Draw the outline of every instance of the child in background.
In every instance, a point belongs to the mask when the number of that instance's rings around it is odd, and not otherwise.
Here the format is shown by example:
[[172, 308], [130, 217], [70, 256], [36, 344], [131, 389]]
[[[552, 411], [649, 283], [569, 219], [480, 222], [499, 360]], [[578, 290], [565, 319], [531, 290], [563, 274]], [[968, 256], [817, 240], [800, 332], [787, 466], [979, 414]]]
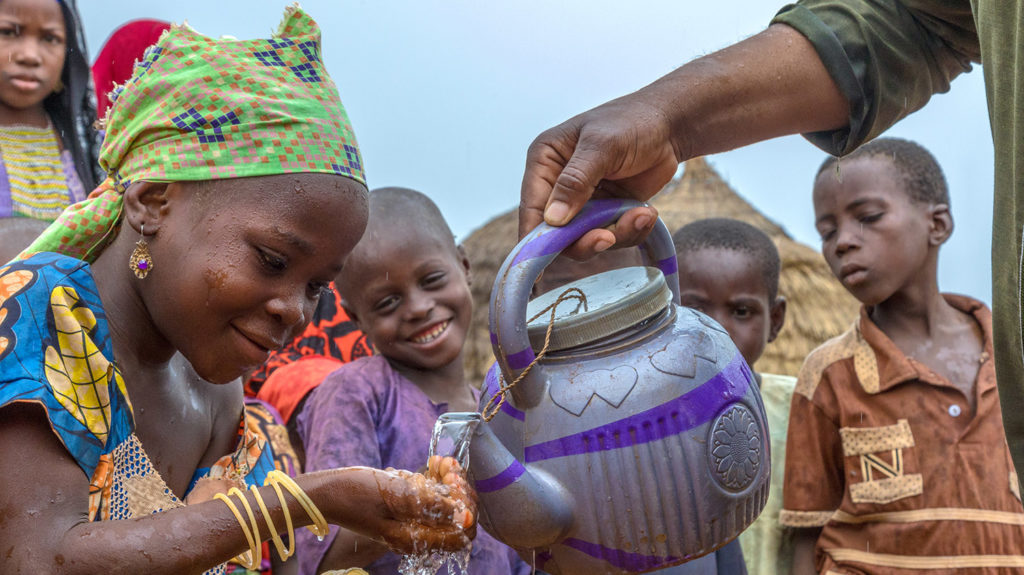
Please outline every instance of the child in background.
[[[310, 393], [297, 423], [304, 442], [307, 471], [357, 465], [415, 470], [426, 464], [432, 428], [438, 416], [449, 411], [477, 411], [479, 392], [465, 381], [463, 369], [463, 346], [472, 311], [468, 260], [459, 247], [438, 208], [424, 194], [403, 188], [387, 188], [371, 191], [366, 232], [349, 257], [337, 285], [347, 312], [375, 347], [377, 354], [343, 365]], [[333, 528], [324, 541], [298, 534], [300, 573], [312, 575], [328, 569], [360, 566], [375, 575], [397, 574], [400, 557], [378, 543], [345, 530]], [[531, 568], [510, 549], [478, 529], [468, 572], [484, 574], [530, 574]]]
[[[786, 300], [778, 294], [780, 259], [776, 247], [767, 235], [749, 224], [734, 219], [715, 218], [696, 221], [681, 228], [673, 235], [677, 257], [682, 305], [701, 311], [719, 322], [728, 333], [749, 365], [754, 366], [768, 344], [776, 338], [785, 320]], [[773, 575], [788, 572], [791, 555], [779, 521], [786, 430], [790, 400], [796, 379], [792, 377], [755, 372], [768, 419], [771, 441], [772, 470], [769, 497], [761, 515], [738, 539], [718, 551], [714, 562], [707, 558], [705, 570], [693, 572], [729, 575], [742, 572], [744, 557], [749, 574]]]
[[783, 524], [798, 529], [793, 572], [898, 574], [1019, 572], [1024, 562], [1024, 511], [1003, 429], [992, 356], [991, 313], [985, 305], [971, 298], [940, 293], [937, 284], [938, 251], [953, 231], [947, 186], [940, 168], [929, 152], [913, 142], [887, 138], [870, 142], [841, 160], [827, 158], [816, 175], [813, 193], [815, 216], [823, 253], [835, 277], [863, 304], [860, 319], [849, 331], [812, 351], [801, 370], [792, 403], [785, 473]]
[[67, 205], [84, 199], [87, 191], [96, 187], [99, 178], [98, 157], [100, 139], [92, 126], [96, 113], [91, 84], [91, 75], [78, 16], [74, 0], [4, 0], [0, 5], [0, 184], [0, 218], [18, 216], [53, 221]]

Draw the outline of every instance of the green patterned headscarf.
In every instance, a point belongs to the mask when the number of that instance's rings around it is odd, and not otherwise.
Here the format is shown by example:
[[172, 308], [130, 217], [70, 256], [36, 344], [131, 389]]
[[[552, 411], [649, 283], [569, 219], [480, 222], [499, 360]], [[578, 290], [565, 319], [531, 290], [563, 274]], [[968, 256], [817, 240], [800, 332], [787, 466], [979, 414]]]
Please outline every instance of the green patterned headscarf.
[[113, 237], [121, 217], [123, 193], [133, 181], [169, 182], [210, 180], [306, 172], [338, 174], [366, 184], [357, 143], [339, 95], [322, 62], [320, 28], [298, 5], [289, 7], [277, 33], [270, 39], [253, 40], [215, 39], [203, 36], [186, 25], [172, 26], [136, 65], [132, 78], [112, 94], [113, 102], [106, 119], [106, 135], [100, 154], [100, 164], [109, 177], [83, 201], [69, 207], [22, 255], [51, 250], [92, 262]]

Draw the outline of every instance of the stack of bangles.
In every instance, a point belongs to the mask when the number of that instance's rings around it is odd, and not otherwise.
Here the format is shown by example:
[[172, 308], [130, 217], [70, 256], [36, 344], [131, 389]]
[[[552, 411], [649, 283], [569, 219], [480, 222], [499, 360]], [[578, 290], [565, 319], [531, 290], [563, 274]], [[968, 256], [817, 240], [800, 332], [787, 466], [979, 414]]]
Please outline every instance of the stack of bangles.
[[[273, 487], [279, 500], [284, 516], [290, 544], [286, 547], [256, 486], [251, 486], [250, 489], [264, 517], [273, 542], [279, 553], [282, 560], [286, 560], [294, 554], [295, 544], [293, 523], [281, 487], [286, 488], [298, 502], [313, 522], [308, 529], [321, 540], [328, 534], [328, 525], [322, 514], [309, 497], [288, 475], [277, 470], [268, 472], [265, 484]], [[258, 570], [262, 560], [262, 543], [255, 515], [243, 491], [233, 486], [226, 495], [219, 493], [213, 497], [225, 502], [238, 521], [251, 550], [238, 555], [237, 559], [246, 569]], [[246, 512], [249, 522], [249, 526], [238, 508], [230, 498], [233, 494], [237, 496]]]

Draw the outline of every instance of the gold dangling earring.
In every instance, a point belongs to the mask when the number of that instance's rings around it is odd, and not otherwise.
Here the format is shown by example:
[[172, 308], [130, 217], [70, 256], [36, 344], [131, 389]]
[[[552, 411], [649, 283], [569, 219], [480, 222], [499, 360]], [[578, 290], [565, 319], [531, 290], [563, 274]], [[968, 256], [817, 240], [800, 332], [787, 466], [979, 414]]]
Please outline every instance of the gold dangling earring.
[[140, 227], [140, 240], [136, 241], [136, 246], [131, 255], [129, 262], [129, 267], [137, 278], [144, 279], [152, 269], [153, 263], [144, 234], [144, 223]]

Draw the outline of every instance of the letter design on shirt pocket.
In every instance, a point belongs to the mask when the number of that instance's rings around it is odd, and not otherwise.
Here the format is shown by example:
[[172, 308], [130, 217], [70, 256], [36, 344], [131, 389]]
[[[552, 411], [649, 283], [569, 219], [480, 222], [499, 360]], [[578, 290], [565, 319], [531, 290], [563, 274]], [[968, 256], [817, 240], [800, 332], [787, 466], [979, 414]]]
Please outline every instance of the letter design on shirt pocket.
[[905, 474], [904, 449], [913, 448], [915, 443], [908, 421], [901, 418], [896, 424], [887, 426], [859, 428], [845, 427], [839, 430], [845, 457], [860, 456], [860, 471], [863, 481], [849, 485], [851, 499], [855, 503], [873, 503], [886, 504], [903, 498], [919, 495], [923, 492], [922, 476], [918, 473]]

